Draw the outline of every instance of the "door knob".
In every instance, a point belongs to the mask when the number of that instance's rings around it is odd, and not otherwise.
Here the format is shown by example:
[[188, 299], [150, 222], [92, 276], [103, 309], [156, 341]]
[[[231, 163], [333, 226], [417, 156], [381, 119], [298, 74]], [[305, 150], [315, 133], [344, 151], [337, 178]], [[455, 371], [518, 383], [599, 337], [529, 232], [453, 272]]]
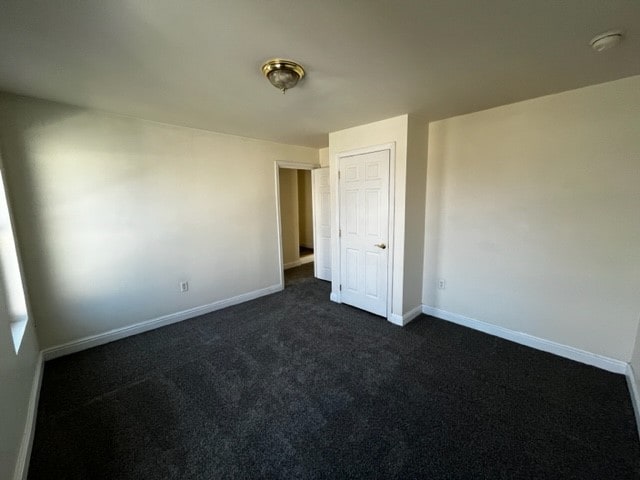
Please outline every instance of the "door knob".
[[375, 246], [382, 249], [386, 249], [386, 245], [384, 243], [381, 243], [373, 245]]

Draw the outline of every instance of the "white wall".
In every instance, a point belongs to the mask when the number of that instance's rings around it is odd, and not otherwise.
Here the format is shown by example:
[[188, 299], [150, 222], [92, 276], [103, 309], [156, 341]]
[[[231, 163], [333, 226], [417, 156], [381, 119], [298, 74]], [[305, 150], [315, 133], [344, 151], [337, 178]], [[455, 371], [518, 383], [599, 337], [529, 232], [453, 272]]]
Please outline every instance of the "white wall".
[[425, 215], [425, 198], [428, 146], [428, 125], [420, 119], [410, 115], [408, 119], [407, 142], [405, 229], [403, 296], [403, 312], [406, 313], [415, 308], [420, 308], [422, 304], [424, 241]]
[[39, 347], [31, 320], [27, 325], [19, 353], [15, 353], [9, 325], [9, 315], [5, 307], [5, 303], [0, 304], [0, 478], [5, 479], [12, 478], [25, 427], [27, 415], [27, 410], [35, 372]]
[[[0, 96], [0, 129], [7, 179], [15, 200], [16, 228], [21, 246], [26, 253], [24, 265], [41, 347], [45, 348], [279, 284], [280, 275], [274, 175], [274, 161], [318, 163], [318, 149], [291, 146], [151, 122], [5, 94]], [[181, 280], [189, 280], [189, 292], [180, 294], [178, 285]]]
[[639, 433], [640, 433], [640, 325], [639, 323], [635, 338], [635, 346], [627, 373], [630, 390], [630, 393]]
[[314, 244], [313, 237], [313, 220], [312, 193], [311, 170], [297, 170], [298, 190], [298, 201], [299, 239], [300, 245], [309, 248], [313, 248]]
[[330, 165], [329, 154], [329, 149], [330, 148], [327, 147], [319, 149], [318, 154], [318, 163], [319, 163], [321, 167], [327, 167]]
[[279, 171], [280, 195], [280, 203], [283, 257], [283, 263], [286, 266], [300, 260], [299, 251], [300, 242], [299, 237], [299, 212], [298, 181], [297, 170], [281, 168]]
[[[425, 265], [423, 303], [437, 308], [624, 361], [631, 360], [640, 309], [640, 76], [616, 81], [432, 123], [429, 130], [429, 158], [427, 178]], [[438, 278], [446, 279], [446, 290], [437, 290]]]
[[[9, 308], [8, 291], [4, 276], [0, 274], [0, 479], [12, 479], [25, 428], [29, 401], [38, 359], [39, 347], [33, 324], [33, 319], [29, 319], [18, 353], [16, 355], [10, 325], [10, 321], [14, 318]], [[8, 204], [12, 205], [12, 192], [7, 188]]]
[[640, 387], [640, 325], [636, 332], [634, 349], [630, 363], [635, 375], [636, 381]]

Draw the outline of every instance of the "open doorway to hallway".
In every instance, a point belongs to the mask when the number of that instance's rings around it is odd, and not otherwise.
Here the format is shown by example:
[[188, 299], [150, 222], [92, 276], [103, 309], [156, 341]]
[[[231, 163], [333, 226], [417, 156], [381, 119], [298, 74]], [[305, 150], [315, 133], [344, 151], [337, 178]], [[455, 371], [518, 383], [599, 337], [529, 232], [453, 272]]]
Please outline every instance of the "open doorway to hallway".
[[285, 272], [297, 267], [304, 266], [312, 271], [315, 278], [331, 281], [331, 219], [329, 177], [329, 168], [301, 163], [275, 161], [275, 176], [278, 246], [279, 246], [280, 286], [285, 289]]
[[282, 249], [282, 261], [284, 270], [300, 266], [314, 261], [313, 209], [312, 204], [312, 190], [311, 171], [307, 170], [291, 168], [279, 168], [280, 210]]

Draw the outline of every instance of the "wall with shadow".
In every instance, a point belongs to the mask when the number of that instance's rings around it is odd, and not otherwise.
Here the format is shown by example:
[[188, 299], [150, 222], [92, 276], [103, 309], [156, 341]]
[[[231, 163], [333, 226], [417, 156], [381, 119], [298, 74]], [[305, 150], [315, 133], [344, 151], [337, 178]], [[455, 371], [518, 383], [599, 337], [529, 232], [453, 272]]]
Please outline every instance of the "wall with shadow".
[[[9, 281], [10, 277], [0, 274], [0, 478], [5, 479], [13, 478], [13, 474], [25, 430], [29, 401], [38, 360], [38, 356], [40, 348], [35, 333], [33, 318], [28, 320], [18, 352], [15, 350], [10, 323], [15, 317], [11, 309], [10, 295], [8, 285], [4, 283]], [[0, 263], [5, 259], [0, 256]], [[2, 152], [2, 144], [0, 144], [0, 152]], [[4, 264], [0, 268], [5, 268]]]
[[12, 478], [26, 423], [29, 401], [37, 363], [39, 347], [34, 328], [33, 321], [28, 322], [18, 353], [15, 352], [10, 326], [10, 315], [6, 307], [6, 292], [0, 278], [0, 429], [0, 478], [5, 479]]
[[[632, 357], [640, 306], [640, 124], [640, 76], [624, 79], [430, 123], [427, 181], [425, 262], [423, 303], [432, 307], [626, 362]], [[437, 279], [445, 279], [445, 289], [437, 289]]]
[[[0, 97], [0, 129], [9, 195], [15, 207], [17, 240], [22, 253], [27, 286], [42, 349], [278, 284], [279, 279], [274, 172], [274, 161], [318, 163], [318, 150], [151, 122], [2, 93]], [[181, 294], [178, 282], [189, 281], [189, 291]]]

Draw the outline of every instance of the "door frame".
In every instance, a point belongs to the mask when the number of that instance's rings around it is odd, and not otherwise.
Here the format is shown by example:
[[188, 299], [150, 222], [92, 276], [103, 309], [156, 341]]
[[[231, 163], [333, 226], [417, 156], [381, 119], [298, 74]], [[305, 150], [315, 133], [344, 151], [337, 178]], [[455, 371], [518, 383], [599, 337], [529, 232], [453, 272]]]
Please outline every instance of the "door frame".
[[[280, 169], [308, 170], [310, 171], [321, 167], [321, 165], [286, 161], [274, 161], [275, 192], [276, 208], [277, 244], [278, 248], [279, 276], [278, 290], [284, 290], [284, 274], [283, 253], [282, 230], [280, 207], [280, 188], [279, 177]], [[314, 207], [312, 201], [312, 219], [315, 215]], [[313, 198], [314, 190], [312, 184], [312, 200]], [[314, 239], [315, 237], [315, 230], [314, 232]]]
[[[340, 187], [340, 180], [341, 162], [343, 158], [389, 150], [389, 197], [388, 233], [389, 237], [387, 241], [388, 254], [387, 277], [387, 295], [386, 318], [390, 319], [392, 315], [393, 299], [393, 280], [395, 249], [394, 235], [395, 231], [395, 181], [396, 147], [395, 142], [391, 142], [337, 153], [335, 156], [337, 168], [336, 177], [336, 201], [334, 217], [336, 229], [340, 229], [340, 212], [341, 208]], [[342, 240], [337, 231], [332, 233], [336, 239], [337, 251], [332, 252], [332, 256], [335, 255], [335, 262], [332, 257], [332, 278], [338, 281], [332, 283], [331, 300], [342, 304], [341, 291], [335, 289], [335, 284], [340, 284], [342, 278], [341, 261]]]

